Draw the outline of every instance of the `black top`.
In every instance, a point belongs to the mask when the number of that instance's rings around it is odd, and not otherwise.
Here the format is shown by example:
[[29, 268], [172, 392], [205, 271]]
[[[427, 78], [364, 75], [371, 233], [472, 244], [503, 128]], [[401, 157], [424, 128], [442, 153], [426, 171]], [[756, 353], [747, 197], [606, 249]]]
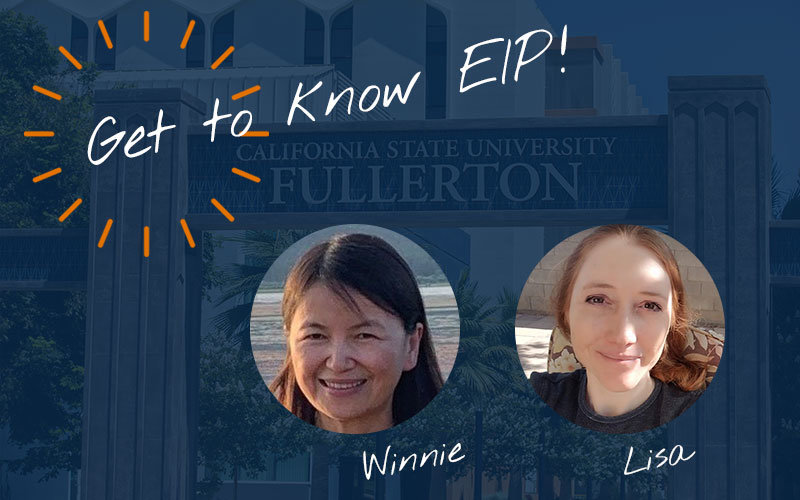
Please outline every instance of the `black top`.
[[594, 412], [588, 403], [586, 393], [586, 373], [584, 368], [570, 373], [532, 373], [530, 378], [533, 388], [548, 405], [561, 416], [572, 422], [588, 429], [611, 433], [633, 433], [645, 431], [666, 424], [678, 416], [698, 399], [702, 391], [684, 391], [672, 384], [667, 384], [657, 379], [655, 389], [644, 403], [635, 409], [622, 415], [611, 417], [603, 416]]

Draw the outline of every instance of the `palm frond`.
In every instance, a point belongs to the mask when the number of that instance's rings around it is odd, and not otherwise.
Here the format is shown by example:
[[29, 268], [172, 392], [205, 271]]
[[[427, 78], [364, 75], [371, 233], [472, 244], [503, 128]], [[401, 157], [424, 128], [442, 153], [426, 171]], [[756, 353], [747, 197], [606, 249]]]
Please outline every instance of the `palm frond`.
[[249, 341], [249, 328], [246, 327], [249, 325], [252, 308], [252, 303], [247, 303], [239, 304], [229, 308], [212, 318], [212, 324], [229, 339], [237, 343], [246, 345]]
[[491, 394], [504, 387], [507, 383], [507, 375], [480, 361], [475, 359], [469, 359], [459, 364], [453, 371], [458, 384], [467, 389], [469, 394], [472, 398], [482, 395]]
[[498, 310], [500, 317], [500, 321], [508, 321], [513, 324], [516, 317], [517, 310], [519, 303], [519, 294], [513, 292], [507, 288], [503, 288], [502, 292], [497, 296]]
[[785, 204], [782, 209], [780, 218], [787, 220], [795, 220], [800, 219], [800, 180], [794, 190], [788, 197]]
[[780, 188], [780, 186], [784, 179], [784, 173], [776, 161], [773, 157], [771, 173], [771, 202], [773, 217], [778, 218], [780, 215], [781, 209], [783, 205], [783, 198], [785, 194]]
[[222, 274], [222, 279], [227, 285], [222, 291], [216, 303], [220, 304], [233, 298], [238, 297], [251, 300], [262, 281], [267, 268], [261, 266], [257, 266], [242, 264], [232, 264], [225, 269]]
[[216, 301], [217, 305], [231, 302], [235, 303], [212, 319], [213, 324], [228, 338], [238, 343], [249, 343], [249, 324], [253, 300], [266, 272], [278, 256], [300, 238], [311, 232], [310, 230], [273, 230], [267, 231], [247, 230], [243, 236], [225, 237], [220, 241], [239, 243], [247, 264], [233, 264], [226, 267], [220, 272], [221, 291]]

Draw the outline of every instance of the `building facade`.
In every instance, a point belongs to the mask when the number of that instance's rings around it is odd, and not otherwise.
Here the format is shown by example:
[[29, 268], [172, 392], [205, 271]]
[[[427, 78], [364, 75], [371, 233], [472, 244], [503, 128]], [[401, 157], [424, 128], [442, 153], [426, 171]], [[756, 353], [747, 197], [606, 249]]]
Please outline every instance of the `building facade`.
[[[140, 89], [180, 88], [200, 100], [209, 112], [215, 98], [221, 98], [221, 112], [253, 111], [256, 122], [270, 126], [285, 123], [291, 101], [300, 83], [306, 90], [322, 80], [324, 95], [353, 86], [358, 94], [371, 85], [405, 85], [418, 70], [423, 73], [406, 105], [394, 104], [382, 112], [325, 114], [325, 99], [314, 97], [308, 104], [318, 121], [326, 121], [325, 133], [362, 133], [348, 122], [367, 120], [390, 122], [449, 120], [438, 130], [446, 138], [464, 123], [458, 120], [515, 119], [514, 131], [554, 125], [566, 128], [568, 118], [583, 117], [586, 125], [649, 127], [664, 136], [663, 161], [666, 179], [668, 156], [675, 162], [675, 153], [690, 154], [691, 150], [666, 143], [666, 135], [678, 130], [705, 105], [712, 120], [727, 113], [723, 106], [690, 100], [707, 91], [706, 82], [677, 82], [674, 93], [675, 105], [669, 117], [633, 116], [649, 114], [610, 46], [590, 37], [570, 37], [564, 57], [555, 39], [545, 57], [522, 68], [518, 82], [500, 83], [505, 42], [484, 46], [480, 56], [492, 59], [470, 71], [469, 81], [494, 77], [498, 80], [460, 93], [460, 69], [465, 61], [465, 47], [497, 37], [513, 40], [532, 29], [546, 28], [557, 35], [561, 27], [551, 26], [533, 2], [518, 0], [500, 4], [478, 1], [389, 2], [297, 1], [188, 2], [166, 1], [154, 6], [138, 0], [127, 2], [86, 2], [62, 0], [29, 0], [2, 4], [38, 18], [46, 27], [52, 45], [67, 47], [78, 59], [95, 63], [103, 72], [97, 83], [99, 89], [129, 88]], [[555, 243], [590, 221], [560, 219], [547, 228], [539, 217], [525, 230], [505, 226], [526, 224], [520, 219], [511, 224], [499, 217], [472, 224], [464, 218], [454, 229], [468, 247], [463, 254], [481, 256], [481, 262], [473, 262], [473, 276], [487, 293], [495, 293], [506, 282], [522, 286], [534, 261]], [[274, 460], [270, 471], [244, 479], [240, 494], [260, 495], [297, 487], [320, 499], [312, 485], [319, 471], [326, 475], [328, 498], [349, 490], [343, 485], [356, 477], [357, 464], [330, 465], [325, 471], [315, 470], [314, 456], [302, 455], [286, 461]], [[683, 239], [690, 241], [703, 231], [683, 222], [691, 218], [682, 213], [663, 217], [678, 224]], [[236, 102], [226, 97], [258, 83], [262, 89], [257, 95]], [[142, 11], [150, 8], [151, 40], [141, 40]], [[208, 68], [231, 44], [236, 50], [215, 70]], [[749, 116], [754, 105], [735, 102], [730, 107]], [[108, 48], [96, 20], [103, 19], [113, 48]], [[721, 451], [732, 445], [716, 434], [712, 445]], [[195, 21], [185, 49], [179, 48], [187, 26]], [[226, 480], [222, 494], [229, 494], [232, 485]], [[233, 261], [239, 249], [227, 248]], [[356, 485], [368, 495], [371, 485]], [[731, 87], [733, 94], [750, 86]], [[300, 113], [296, 122], [309, 122]], [[692, 176], [703, 170], [698, 163]], [[434, 241], [442, 249], [447, 241]], [[764, 396], [754, 384], [759, 400]], [[670, 206], [677, 213], [685, 207]], [[469, 489], [457, 484], [452, 490]], [[203, 311], [204, 319], [215, 311]], [[703, 467], [714, 467], [710, 459]]]

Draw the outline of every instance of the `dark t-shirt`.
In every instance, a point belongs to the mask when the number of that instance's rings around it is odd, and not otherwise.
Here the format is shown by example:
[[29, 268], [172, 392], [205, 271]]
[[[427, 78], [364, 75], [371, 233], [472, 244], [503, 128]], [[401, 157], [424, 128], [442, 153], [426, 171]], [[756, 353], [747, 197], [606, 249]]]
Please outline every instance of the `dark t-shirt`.
[[588, 403], [586, 395], [586, 373], [584, 368], [570, 373], [532, 373], [530, 379], [534, 389], [545, 402], [556, 412], [568, 420], [583, 427], [608, 433], [632, 433], [646, 431], [667, 423], [677, 417], [697, 400], [703, 391], [684, 391], [672, 384], [666, 384], [657, 379], [655, 388], [647, 400], [637, 408], [622, 415], [611, 417], [602, 416], [594, 412]]

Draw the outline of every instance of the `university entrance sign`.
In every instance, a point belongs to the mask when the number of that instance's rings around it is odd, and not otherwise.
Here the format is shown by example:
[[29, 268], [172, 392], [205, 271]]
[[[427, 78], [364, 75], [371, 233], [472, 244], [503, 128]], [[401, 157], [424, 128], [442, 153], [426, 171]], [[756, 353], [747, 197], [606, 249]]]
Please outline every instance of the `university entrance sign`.
[[[762, 77], [691, 77], [671, 79], [667, 116], [606, 118], [294, 125], [290, 128], [271, 128], [269, 140], [219, 137], [212, 145], [196, 126], [203, 116], [203, 104], [177, 88], [96, 92], [96, 118], [114, 113], [125, 127], [154, 119], [161, 107], [177, 128], [160, 153], [131, 161], [116, 152], [102, 168], [93, 169], [90, 239], [95, 242], [109, 216], [115, 217], [115, 232], [104, 248], [90, 247], [89, 256], [82, 490], [86, 498], [192, 498], [196, 474], [197, 340], [201, 315], [186, 305], [200, 302], [201, 251], [189, 248], [176, 222], [185, 215], [193, 231], [377, 221], [386, 226], [588, 225], [623, 221], [666, 225], [670, 233], [703, 261], [719, 290], [726, 313], [726, 351], [714, 382], [698, 403], [669, 428], [670, 442], [695, 447], [698, 456], [672, 472], [671, 497], [769, 498], [771, 466], [768, 333], [770, 106], [766, 83]], [[154, 228], [151, 257], [141, 257], [142, 225]], [[230, 223], [208, 202], [213, 196], [236, 217]], [[233, 166], [262, 178], [258, 184], [231, 174]]]
[[[350, 221], [360, 213], [379, 212], [410, 225], [471, 225], [476, 223], [542, 225], [562, 223], [566, 220], [633, 221], [653, 224], [666, 223], [668, 194], [667, 131], [665, 116], [595, 118], [582, 125], [574, 119], [491, 120], [364, 123], [297, 125], [272, 132], [267, 140], [219, 136], [213, 143], [195, 129], [189, 139], [189, 213], [214, 214], [217, 210], [207, 202], [213, 196], [232, 213], [282, 215], [299, 224], [308, 214]], [[262, 179], [260, 184], [232, 176], [230, 172], [233, 165]]]

